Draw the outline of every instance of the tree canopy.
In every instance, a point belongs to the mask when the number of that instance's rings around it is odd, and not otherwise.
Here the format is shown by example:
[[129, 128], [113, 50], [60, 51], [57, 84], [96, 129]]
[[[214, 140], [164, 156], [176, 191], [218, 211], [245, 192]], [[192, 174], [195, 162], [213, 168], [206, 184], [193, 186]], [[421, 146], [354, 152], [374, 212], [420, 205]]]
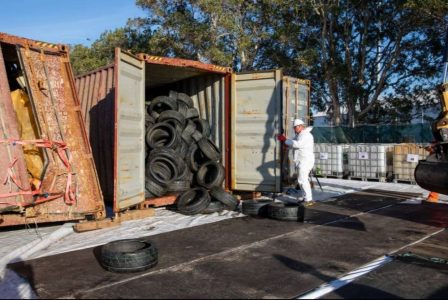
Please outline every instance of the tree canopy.
[[372, 1], [354, 0], [272, 0], [268, 1], [252, 0], [136, 0], [137, 5], [146, 13], [146, 17], [130, 20], [125, 27], [103, 33], [90, 47], [79, 45], [73, 47], [71, 55], [73, 67], [76, 73], [83, 73], [113, 61], [113, 47], [120, 47], [136, 53], [142, 52], [155, 55], [184, 58], [230, 67], [235, 71], [245, 71], [282, 68], [287, 75], [311, 80], [313, 105], [321, 109], [327, 109], [334, 125], [355, 125], [361, 123], [373, 123], [408, 122], [415, 108], [435, 101], [433, 90], [441, 78], [443, 41], [447, 26], [448, 3], [444, 0], [376, 0]]

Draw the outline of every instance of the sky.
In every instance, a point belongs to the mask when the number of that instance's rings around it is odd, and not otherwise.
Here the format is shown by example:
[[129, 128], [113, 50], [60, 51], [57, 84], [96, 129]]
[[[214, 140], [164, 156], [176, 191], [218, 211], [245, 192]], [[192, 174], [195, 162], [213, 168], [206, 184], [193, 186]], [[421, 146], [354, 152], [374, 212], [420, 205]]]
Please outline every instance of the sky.
[[135, 5], [135, 0], [0, 0], [1, 5], [0, 14], [0, 32], [6, 33], [32, 39], [51, 43], [64, 44], [82, 44], [88, 46], [98, 38], [100, 34], [107, 30], [112, 30], [125, 25], [128, 19], [140, 16], [145, 16], [145, 12]]

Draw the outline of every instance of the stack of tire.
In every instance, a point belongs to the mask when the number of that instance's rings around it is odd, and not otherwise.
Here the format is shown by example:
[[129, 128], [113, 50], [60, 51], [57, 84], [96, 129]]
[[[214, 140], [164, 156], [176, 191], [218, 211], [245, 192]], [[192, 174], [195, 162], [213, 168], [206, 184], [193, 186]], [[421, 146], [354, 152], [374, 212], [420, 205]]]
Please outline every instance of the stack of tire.
[[238, 203], [234, 197], [222, 189], [225, 173], [224, 168], [220, 162], [221, 156], [220, 152], [210, 138], [210, 124], [205, 120], [200, 118], [198, 111], [194, 106], [193, 101], [187, 94], [170, 91], [169, 96], [157, 96], [147, 105], [146, 118], [146, 174], [145, 178], [146, 198], [159, 197], [169, 194], [178, 194], [176, 204], [179, 212], [190, 215], [200, 213], [209, 213], [218, 212], [224, 209], [235, 210]]
[[284, 221], [289, 221], [304, 222], [304, 214], [305, 210], [302, 204], [295, 203], [291, 203], [275, 202], [271, 200], [250, 200], [242, 202], [242, 212], [243, 214], [255, 217], [267, 217], [273, 219]]

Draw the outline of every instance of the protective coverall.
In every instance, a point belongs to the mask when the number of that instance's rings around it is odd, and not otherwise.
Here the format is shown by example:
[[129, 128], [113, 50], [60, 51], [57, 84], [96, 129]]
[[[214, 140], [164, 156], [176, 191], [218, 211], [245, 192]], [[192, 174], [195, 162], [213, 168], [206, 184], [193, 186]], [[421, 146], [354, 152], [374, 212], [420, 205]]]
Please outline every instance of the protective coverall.
[[293, 159], [295, 163], [296, 168], [298, 171], [298, 183], [304, 193], [303, 197], [305, 202], [313, 201], [311, 187], [309, 180], [309, 175], [314, 166], [315, 161], [314, 152], [314, 138], [311, 133], [312, 127], [309, 127], [302, 130], [298, 135], [297, 133], [294, 139], [288, 139], [284, 142], [287, 146], [293, 149]]

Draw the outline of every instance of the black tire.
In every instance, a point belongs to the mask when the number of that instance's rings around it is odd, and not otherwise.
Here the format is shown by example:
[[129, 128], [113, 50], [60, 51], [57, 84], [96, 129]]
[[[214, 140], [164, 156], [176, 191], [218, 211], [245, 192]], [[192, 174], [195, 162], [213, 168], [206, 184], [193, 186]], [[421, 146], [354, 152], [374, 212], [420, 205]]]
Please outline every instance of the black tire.
[[202, 153], [212, 161], [218, 162], [220, 160], [220, 156], [221, 157], [219, 152], [215, 145], [209, 140], [205, 138], [203, 138], [197, 142], [199, 148], [201, 149]]
[[295, 203], [272, 203], [268, 205], [268, 217], [273, 219], [286, 221], [290, 221], [303, 222], [304, 218], [304, 213], [305, 209], [304, 209], [303, 205]]
[[210, 194], [212, 198], [212, 200], [216, 200], [220, 202], [226, 206], [229, 210], [234, 211], [238, 206], [238, 202], [232, 195], [228, 193], [220, 187], [215, 187], [210, 190]]
[[166, 187], [171, 183], [177, 179], [179, 175], [178, 167], [174, 161], [160, 155], [159, 157], [152, 159], [150, 164], [147, 164], [145, 168], [146, 176], [150, 178], [154, 181], [161, 185], [161, 186]]
[[185, 158], [187, 155], [189, 149], [189, 145], [186, 142], [182, 140], [179, 144], [178, 146], [175, 150], [179, 155], [181, 158]]
[[196, 144], [192, 144], [190, 147], [186, 157], [186, 160], [187, 164], [191, 171], [196, 172], [198, 171], [201, 165], [209, 161], [209, 160], [202, 152]]
[[174, 150], [170, 148], [159, 148], [151, 151], [150, 152], [147, 160], [147, 164], [151, 164], [154, 160], [160, 157], [164, 157], [174, 162], [177, 166], [179, 172], [177, 173], [182, 174], [186, 165], [183, 157], [179, 157], [179, 154]]
[[182, 139], [189, 145], [191, 145], [193, 141], [192, 135], [196, 130], [196, 125], [190, 119], [187, 123], [187, 124], [182, 133]]
[[196, 175], [197, 184], [208, 189], [215, 187], [220, 187], [225, 179], [225, 171], [222, 165], [213, 161], [210, 161], [203, 164], [199, 169]]
[[153, 149], [162, 148], [173, 148], [177, 147], [180, 140], [179, 134], [175, 128], [170, 124], [164, 122], [162, 123], [158, 123], [151, 127], [147, 132], [146, 137], [146, 141], [149, 147]]
[[178, 93], [177, 96], [177, 100], [182, 102], [188, 106], [188, 108], [192, 108], [194, 107], [194, 103], [191, 97], [184, 93]]
[[178, 211], [184, 214], [188, 215], [192, 215], [197, 214], [207, 208], [211, 200], [211, 198], [207, 190], [203, 188], [195, 188], [187, 191], [180, 195], [177, 200], [177, 207]]
[[181, 133], [185, 126], [186, 122], [185, 116], [181, 113], [177, 111], [170, 110], [166, 110], [166, 111], [161, 112], [157, 120], [157, 122], [167, 122], [173, 124], [173, 122], [181, 128]]
[[195, 131], [191, 136], [194, 141], [197, 142], [203, 138], [203, 135], [197, 130], [195, 130]]
[[177, 99], [178, 92], [170, 90], [169, 93], [169, 97], [173, 99]]
[[199, 117], [199, 113], [197, 109], [195, 108], [192, 108], [188, 109], [188, 110], [186, 114], [186, 118], [188, 119], [192, 119], [197, 118]]
[[146, 178], [145, 181], [145, 190], [153, 195], [160, 197], [166, 194], [166, 189], [162, 186], [155, 182], [151, 179], [150, 178]]
[[189, 190], [191, 187], [191, 182], [187, 180], [178, 180], [174, 181], [167, 186], [167, 191], [170, 192], [178, 193], [179, 192], [183, 192]]
[[127, 273], [144, 271], [153, 267], [158, 264], [158, 251], [153, 243], [140, 240], [126, 239], [124, 240], [114, 241], [104, 245], [101, 248], [101, 256], [100, 261], [102, 266], [108, 271], [120, 273]]
[[266, 217], [268, 216], [267, 211], [268, 205], [274, 202], [271, 200], [261, 200], [257, 201], [253, 200], [245, 200], [247, 201], [242, 201], [242, 213], [246, 215], [255, 216]]
[[176, 102], [178, 103], [178, 109], [177, 111], [183, 115], [185, 118], [187, 115], [187, 114], [189, 107], [184, 102], [180, 101]]
[[204, 137], [209, 138], [211, 133], [210, 125], [209, 125], [208, 121], [198, 118], [196, 118], [191, 120], [195, 123], [197, 131], [199, 131]]
[[225, 206], [219, 201], [214, 201], [212, 200], [207, 208], [202, 211], [201, 213], [204, 214], [210, 214], [223, 211], [225, 208]]
[[176, 110], [178, 109], [176, 100], [167, 96], [160, 96], [153, 99], [148, 109], [149, 109], [149, 113], [156, 119], [158, 118], [161, 112], [168, 110]]

